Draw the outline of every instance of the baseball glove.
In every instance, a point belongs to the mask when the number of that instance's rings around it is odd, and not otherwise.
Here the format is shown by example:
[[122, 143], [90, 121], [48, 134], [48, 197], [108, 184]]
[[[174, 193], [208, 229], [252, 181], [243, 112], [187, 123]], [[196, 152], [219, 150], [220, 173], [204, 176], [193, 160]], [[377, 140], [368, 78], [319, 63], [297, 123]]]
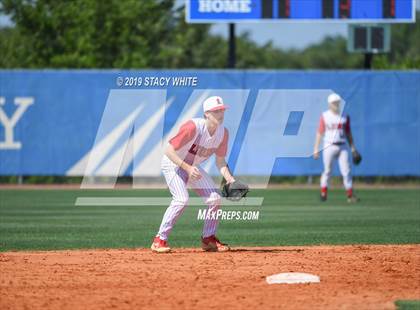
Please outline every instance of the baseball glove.
[[233, 182], [228, 184], [224, 184], [222, 188], [222, 193], [223, 197], [232, 201], [238, 201], [245, 197], [249, 191], [249, 187], [245, 184], [237, 180]]
[[357, 150], [353, 150], [355, 151], [352, 151], [352, 160], [354, 165], [359, 165], [362, 160], [362, 156], [360, 154]]

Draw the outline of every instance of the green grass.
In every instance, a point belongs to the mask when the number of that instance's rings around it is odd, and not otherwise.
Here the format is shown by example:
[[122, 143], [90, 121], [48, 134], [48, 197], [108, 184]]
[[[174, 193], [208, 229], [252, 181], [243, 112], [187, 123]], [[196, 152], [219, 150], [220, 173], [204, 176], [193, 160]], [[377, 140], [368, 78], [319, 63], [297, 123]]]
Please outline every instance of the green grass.
[[[262, 207], [224, 207], [223, 210], [260, 210], [260, 217], [258, 221], [222, 221], [219, 227], [219, 237], [234, 246], [314, 245], [319, 244], [397, 244], [420, 243], [420, 195], [418, 191], [409, 189], [361, 190], [357, 192], [362, 201], [354, 205], [347, 204], [343, 190], [331, 191], [329, 199], [326, 203], [319, 202], [317, 190], [275, 190], [253, 191], [251, 196], [262, 196], [266, 198]], [[148, 196], [168, 196], [167, 190], [0, 190], [0, 251], [19, 250], [94, 248], [148, 247], [159, 226], [166, 207], [106, 206], [89, 207], [83, 206], [76, 207], [74, 203], [77, 197], [86, 196]], [[190, 206], [186, 210], [175, 227], [170, 239], [171, 246], [198, 247], [203, 222], [197, 220], [198, 206]]]
[[420, 308], [420, 300], [399, 300], [395, 302], [395, 304], [398, 310], [419, 310]]

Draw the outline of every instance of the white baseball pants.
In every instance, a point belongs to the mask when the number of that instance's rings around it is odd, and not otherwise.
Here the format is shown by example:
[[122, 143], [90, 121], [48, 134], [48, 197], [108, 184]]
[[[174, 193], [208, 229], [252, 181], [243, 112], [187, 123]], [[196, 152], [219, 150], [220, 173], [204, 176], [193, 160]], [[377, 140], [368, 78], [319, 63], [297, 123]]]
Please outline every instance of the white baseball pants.
[[334, 160], [338, 159], [339, 169], [343, 178], [343, 183], [346, 190], [352, 189], [352, 180], [350, 164], [349, 157], [349, 152], [346, 144], [337, 145], [332, 144], [323, 149], [323, 158], [324, 170], [321, 176], [320, 184], [322, 189], [328, 187], [332, 171], [332, 167]]
[[[203, 198], [208, 207], [207, 213], [217, 212], [221, 203], [221, 195], [215, 184], [209, 175], [200, 167], [198, 167], [202, 177], [198, 180], [188, 180], [188, 175], [186, 171], [176, 166], [172, 162], [164, 161], [162, 163], [162, 171], [172, 196], [172, 200], [163, 217], [158, 234], [159, 237], [163, 240], [167, 240], [170, 233], [180, 215], [182, 214], [188, 204], [189, 196], [187, 184], [200, 196]], [[215, 234], [217, 229], [218, 223], [217, 217], [214, 219], [207, 219], [207, 215], [205, 218], [202, 236], [207, 237]]]

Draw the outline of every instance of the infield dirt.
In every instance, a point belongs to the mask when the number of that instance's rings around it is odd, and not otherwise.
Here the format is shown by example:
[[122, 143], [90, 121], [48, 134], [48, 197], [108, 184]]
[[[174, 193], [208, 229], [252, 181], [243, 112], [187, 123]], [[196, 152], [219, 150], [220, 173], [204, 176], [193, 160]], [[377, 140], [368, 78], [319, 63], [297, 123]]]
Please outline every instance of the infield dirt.
[[[358, 245], [354, 246], [332, 246], [245, 248], [236, 248], [226, 253], [205, 253], [198, 249], [175, 249], [171, 254], [156, 254], [147, 249], [91, 250], [28, 252], [6, 252], [0, 254], [0, 309], [102, 309], [107, 308], [130, 309], [280, 309], [395, 309], [394, 301], [398, 299], [420, 299], [420, 245]], [[267, 285], [265, 276], [283, 272], [304, 272], [319, 275], [322, 283], [286, 285]]]

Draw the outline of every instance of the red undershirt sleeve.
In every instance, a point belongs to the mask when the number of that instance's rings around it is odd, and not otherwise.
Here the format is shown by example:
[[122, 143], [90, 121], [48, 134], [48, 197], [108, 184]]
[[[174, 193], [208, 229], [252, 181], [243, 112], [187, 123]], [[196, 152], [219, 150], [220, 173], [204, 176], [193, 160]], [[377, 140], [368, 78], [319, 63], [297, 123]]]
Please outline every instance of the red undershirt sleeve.
[[322, 115], [321, 115], [319, 124], [318, 133], [323, 134], [324, 134], [325, 130], [325, 123]]
[[178, 132], [174, 137], [169, 140], [169, 142], [174, 148], [176, 150], [180, 149], [182, 147], [194, 138], [196, 132], [196, 128], [195, 123], [191, 120], [189, 120], [181, 126]]

